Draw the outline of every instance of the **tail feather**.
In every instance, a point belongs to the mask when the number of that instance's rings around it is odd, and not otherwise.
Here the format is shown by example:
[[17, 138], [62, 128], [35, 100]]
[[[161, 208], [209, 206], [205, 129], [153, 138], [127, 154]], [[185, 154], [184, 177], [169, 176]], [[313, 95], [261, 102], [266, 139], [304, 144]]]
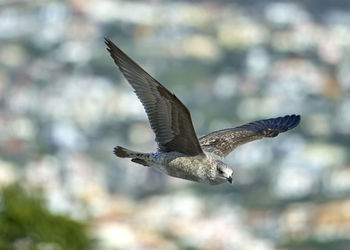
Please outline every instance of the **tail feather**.
[[145, 166], [149, 166], [147, 162], [144, 158], [147, 154], [142, 153], [134, 151], [124, 148], [120, 146], [118, 146], [114, 148], [114, 154], [119, 157], [124, 158], [132, 158], [132, 160], [131, 161]]
[[132, 158], [134, 156], [135, 152], [127, 149], [120, 146], [118, 146], [114, 148], [114, 154], [119, 157], [122, 158]]

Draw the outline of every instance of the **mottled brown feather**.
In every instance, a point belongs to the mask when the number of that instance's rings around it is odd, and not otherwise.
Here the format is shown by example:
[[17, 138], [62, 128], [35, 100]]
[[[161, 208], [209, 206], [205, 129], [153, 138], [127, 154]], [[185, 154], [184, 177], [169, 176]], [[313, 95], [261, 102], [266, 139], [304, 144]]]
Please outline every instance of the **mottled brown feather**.
[[296, 115], [288, 115], [281, 117], [257, 121], [248, 123], [238, 127], [220, 130], [201, 137], [199, 140], [201, 146], [204, 151], [213, 153], [220, 158], [224, 158], [237, 147], [243, 144], [266, 137], [274, 137], [281, 133], [291, 129], [295, 127], [299, 124], [300, 120], [300, 115]]

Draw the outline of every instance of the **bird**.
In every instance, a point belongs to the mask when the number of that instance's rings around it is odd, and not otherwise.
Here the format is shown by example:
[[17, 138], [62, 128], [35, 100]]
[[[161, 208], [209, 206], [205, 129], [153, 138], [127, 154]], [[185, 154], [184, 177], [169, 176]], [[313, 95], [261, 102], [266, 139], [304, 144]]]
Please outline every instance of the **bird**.
[[155, 169], [169, 176], [206, 184], [215, 185], [229, 182], [233, 183], [233, 169], [223, 162], [224, 158], [237, 147], [248, 142], [268, 137], [275, 137], [280, 133], [285, 132], [296, 127], [300, 122], [300, 115], [293, 114], [275, 118], [255, 121], [237, 127], [224, 129], [213, 132], [198, 138], [194, 128], [189, 110], [177, 97], [149, 74], [119, 48], [110, 40], [110, 39], [105, 38], [106, 48], [112, 58], [119, 69], [131, 86], [144, 107], [146, 113], [151, 127], [155, 135], [155, 140], [158, 146], [157, 152], [144, 153], [128, 149], [118, 145], [114, 149], [114, 153], [117, 157], [124, 158], [130, 158], [132, 162]]

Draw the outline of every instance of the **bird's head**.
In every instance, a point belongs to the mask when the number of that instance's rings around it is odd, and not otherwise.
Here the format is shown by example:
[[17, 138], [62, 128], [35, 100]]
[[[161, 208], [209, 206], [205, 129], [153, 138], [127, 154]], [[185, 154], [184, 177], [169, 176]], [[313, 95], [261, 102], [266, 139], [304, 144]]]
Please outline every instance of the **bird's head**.
[[217, 161], [215, 172], [215, 179], [218, 181], [222, 182], [227, 181], [230, 183], [232, 183], [233, 179], [233, 172], [232, 168], [231, 168], [222, 162], [221, 161]]

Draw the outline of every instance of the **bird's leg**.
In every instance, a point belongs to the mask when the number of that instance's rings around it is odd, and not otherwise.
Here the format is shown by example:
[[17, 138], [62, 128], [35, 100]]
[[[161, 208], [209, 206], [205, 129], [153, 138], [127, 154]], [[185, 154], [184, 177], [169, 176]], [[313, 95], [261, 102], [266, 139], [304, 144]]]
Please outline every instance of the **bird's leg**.
[[137, 158], [133, 158], [131, 161], [142, 165], [145, 166], [149, 167], [149, 166], [145, 160]]

